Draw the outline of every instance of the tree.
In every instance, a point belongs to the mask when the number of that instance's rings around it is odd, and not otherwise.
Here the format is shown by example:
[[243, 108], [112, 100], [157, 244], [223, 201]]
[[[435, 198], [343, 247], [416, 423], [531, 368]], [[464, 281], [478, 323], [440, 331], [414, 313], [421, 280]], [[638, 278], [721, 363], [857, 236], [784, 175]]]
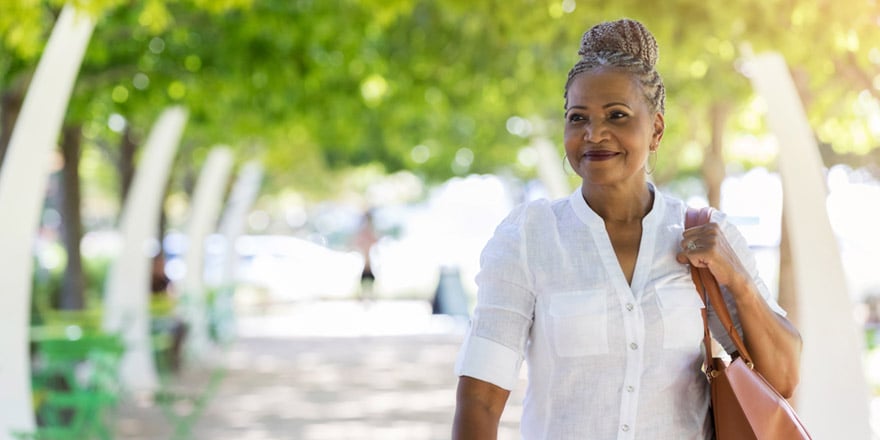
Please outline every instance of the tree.
[[[270, 191], [292, 186], [327, 197], [337, 192], [343, 183], [333, 177], [335, 171], [379, 161], [386, 172], [409, 169], [434, 182], [459, 174], [524, 168], [513, 166], [518, 150], [531, 142], [505, 129], [509, 118], [516, 116], [533, 122], [533, 132], [540, 131], [561, 145], [562, 91], [566, 73], [576, 60], [577, 43], [583, 31], [598, 21], [628, 16], [644, 21], [661, 45], [660, 69], [668, 89], [667, 128], [654, 179], [662, 183], [681, 175], [703, 173], [713, 205], [725, 170], [724, 147], [731, 133], [760, 130], [763, 126], [739, 124], [753, 97], [740, 60], [750, 50], [772, 48], [783, 53], [791, 64], [818, 136], [840, 153], [869, 151], [880, 128], [864, 123], [864, 114], [877, 97], [873, 82], [880, 56], [873, 48], [880, 40], [876, 9], [868, 0], [833, 9], [828, 1], [759, 2], [755, 0], [728, 2], [724, 8], [691, 0], [651, 3], [633, 0], [614, 2], [549, 0], [502, 2], [395, 0], [258, 1], [152, 0], [130, 4], [116, 0], [79, 2], [101, 17], [90, 45], [68, 116], [68, 126], [82, 126], [82, 151], [100, 149], [117, 171], [86, 174], [84, 185], [123, 195], [145, 131], [162, 107], [172, 103], [185, 104], [191, 115], [170, 191], [177, 192], [213, 143], [229, 144], [245, 157], [264, 156]], [[60, 1], [11, 0], [0, 4], [0, 93], [10, 97], [0, 110], [0, 139], [10, 131], [7, 125]], [[87, 162], [90, 167], [106, 168], [108, 164]]]

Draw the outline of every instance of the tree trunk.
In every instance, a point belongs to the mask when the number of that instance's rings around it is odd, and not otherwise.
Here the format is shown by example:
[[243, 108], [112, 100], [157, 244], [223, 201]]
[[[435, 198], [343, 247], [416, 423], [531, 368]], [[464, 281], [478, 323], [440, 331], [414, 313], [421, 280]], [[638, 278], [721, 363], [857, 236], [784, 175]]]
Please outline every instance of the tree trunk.
[[[793, 264], [793, 257], [790, 243], [790, 239], [785, 222], [785, 212], [783, 207], [781, 226], [781, 235], [779, 249], [778, 295], [777, 300], [778, 304], [788, 313], [786, 317], [797, 329], [798, 325], [798, 307], [797, 292]], [[797, 410], [798, 396], [796, 389], [795, 394], [787, 400]]]
[[[779, 262], [778, 295], [777, 301], [781, 307], [787, 311], [787, 319], [797, 326], [798, 314], [797, 289], [793, 266], [794, 257], [790, 243], [790, 239], [786, 225], [786, 214], [783, 202], [783, 209], [780, 227]], [[798, 95], [805, 111], [813, 101], [813, 96], [809, 88], [809, 74], [805, 69], [790, 67], [790, 72]]]
[[84, 295], [85, 289], [85, 280], [80, 245], [83, 233], [83, 229], [80, 210], [81, 200], [79, 174], [79, 162], [81, 150], [81, 125], [64, 126], [62, 133], [61, 147], [64, 164], [62, 172], [61, 198], [62, 218], [63, 222], [62, 231], [64, 243], [67, 254], [67, 261], [60, 301], [60, 308], [67, 310], [77, 310], [85, 308], [86, 300]]
[[810, 88], [810, 74], [806, 69], [795, 66], [790, 66], [789, 71], [792, 77], [798, 95], [805, 110], [809, 108], [812, 104], [814, 100], [813, 92]]
[[785, 212], [783, 212], [781, 228], [781, 238], [779, 248], [779, 267], [778, 290], [778, 302], [782, 308], [787, 311], [787, 317], [796, 327], [798, 315], [797, 295], [793, 270], [793, 257], [790, 245], [790, 241], [785, 223]]
[[124, 202], [131, 184], [135, 170], [135, 156], [137, 149], [137, 145], [130, 124], [126, 124], [120, 144], [120, 148], [118, 158], [117, 167], [119, 175], [120, 191], [120, 207], [124, 206]]
[[19, 113], [23, 102], [24, 96], [23, 91], [13, 87], [3, 92], [0, 96], [0, 169], [2, 169], [3, 160]]
[[861, 90], [867, 91], [876, 99], [880, 99], [880, 93], [874, 85], [874, 77], [870, 72], [866, 71], [860, 67], [854, 53], [850, 52], [842, 59], [837, 59], [834, 61], [835, 69], [840, 75], [846, 77], [848, 81], [858, 85]]
[[727, 117], [729, 110], [726, 104], [719, 102], [714, 102], [710, 108], [710, 116], [711, 138], [710, 142], [707, 147], [702, 169], [703, 178], [706, 186], [709, 205], [716, 208], [720, 208], [721, 186], [726, 174], [723, 153], [723, 141], [724, 133]]

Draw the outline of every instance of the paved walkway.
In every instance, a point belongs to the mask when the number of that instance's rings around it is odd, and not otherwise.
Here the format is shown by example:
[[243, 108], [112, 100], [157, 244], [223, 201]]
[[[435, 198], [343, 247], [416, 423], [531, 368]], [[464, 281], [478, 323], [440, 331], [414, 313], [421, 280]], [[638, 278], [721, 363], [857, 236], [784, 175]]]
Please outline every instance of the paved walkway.
[[[330, 302], [275, 306], [263, 313], [244, 317], [239, 322], [240, 338], [222, 357], [226, 372], [216, 392], [193, 427], [190, 439], [266, 440], [275, 439], [328, 440], [332, 439], [391, 440], [449, 439], [454, 406], [456, 378], [452, 374], [453, 364], [466, 324], [443, 316], [432, 316], [427, 302], [376, 302], [368, 306], [353, 302]], [[173, 430], [168, 418], [154, 405], [129, 400], [121, 407], [117, 427], [117, 438], [139, 440], [172, 438]], [[517, 439], [520, 395], [516, 394], [504, 415], [500, 439]], [[204, 389], [208, 376], [207, 369], [192, 367], [174, 383], [177, 388]], [[193, 409], [182, 403], [179, 412], [184, 413]]]
[[[449, 440], [454, 407], [456, 379], [451, 371], [467, 323], [432, 314], [428, 303], [416, 301], [375, 302], [367, 306], [356, 302], [333, 301], [278, 305], [253, 311], [239, 320], [239, 340], [219, 357], [225, 375], [186, 438], [202, 440], [349, 440]], [[120, 407], [116, 438], [135, 440], [166, 440], [174, 438], [171, 420], [155, 405], [130, 399]], [[499, 440], [517, 439], [524, 381], [513, 393], [502, 418]], [[206, 389], [211, 369], [206, 365], [191, 366], [174, 381], [173, 390], [183, 394]], [[875, 398], [872, 407], [875, 429], [880, 429], [880, 398]], [[183, 402], [176, 407], [182, 415], [192, 411], [192, 405]]]

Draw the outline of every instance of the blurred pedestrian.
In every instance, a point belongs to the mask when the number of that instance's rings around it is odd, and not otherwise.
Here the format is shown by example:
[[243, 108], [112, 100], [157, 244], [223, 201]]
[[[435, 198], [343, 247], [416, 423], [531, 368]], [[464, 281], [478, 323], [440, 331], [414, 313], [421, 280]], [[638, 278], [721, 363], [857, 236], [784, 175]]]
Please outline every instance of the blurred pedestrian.
[[375, 229], [372, 210], [367, 210], [363, 215], [357, 232], [354, 238], [354, 248], [363, 256], [364, 264], [361, 276], [360, 290], [359, 292], [361, 300], [368, 300], [373, 299], [373, 286], [375, 279], [371, 256], [371, 252], [379, 237]]
[[173, 285], [165, 270], [165, 254], [161, 252], [153, 258], [151, 276], [151, 331], [156, 335], [163, 336], [157, 339], [168, 341], [168, 347], [159, 347], [157, 354], [161, 365], [168, 367], [172, 371], [177, 371], [181, 368], [183, 344], [189, 326], [177, 312], [177, 298], [173, 289]]
[[[598, 24], [584, 34], [579, 51], [580, 59], [571, 70], [565, 87], [564, 144], [567, 160], [583, 183], [569, 198], [528, 202], [514, 209], [498, 227], [481, 255], [477, 305], [456, 365], [459, 382], [454, 429], [454, 439], [495, 439], [500, 416], [524, 359], [528, 364], [528, 382], [520, 426], [524, 439], [712, 439], [708, 382], [701, 373], [702, 301], [695, 290], [687, 265], [708, 268], [723, 287], [725, 300], [761, 374], [787, 398], [797, 385], [801, 339], [757, 273], [756, 262], [742, 236], [723, 213], [715, 212], [711, 223], [684, 230], [686, 204], [662, 193], [648, 181], [665, 128], [663, 83], [655, 67], [659, 51], [654, 37], [640, 22], [626, 19]], [[710, 326], [726, 350], [733, 347], [710, 306]]]

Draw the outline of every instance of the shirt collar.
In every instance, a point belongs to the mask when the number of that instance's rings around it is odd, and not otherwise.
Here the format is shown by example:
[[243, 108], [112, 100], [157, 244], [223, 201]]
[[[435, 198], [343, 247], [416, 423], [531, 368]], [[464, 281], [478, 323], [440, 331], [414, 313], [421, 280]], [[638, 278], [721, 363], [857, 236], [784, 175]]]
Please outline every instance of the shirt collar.
[[[604, 221], [586, 202], [581, 191], [581, 187], [577, 187], [569, 197], [569, 202], [576, 215], [582, 222], [588, 226], [595, 226], [604, 227]], [[662, 202], [663, 196], [651, 181], [646, 183], [654, 194], [654, 198], [652, 208], [648, 214], [642, 220], [643, 225], [653, 224], [654, 219], [662, 218], [664, 205]]]

